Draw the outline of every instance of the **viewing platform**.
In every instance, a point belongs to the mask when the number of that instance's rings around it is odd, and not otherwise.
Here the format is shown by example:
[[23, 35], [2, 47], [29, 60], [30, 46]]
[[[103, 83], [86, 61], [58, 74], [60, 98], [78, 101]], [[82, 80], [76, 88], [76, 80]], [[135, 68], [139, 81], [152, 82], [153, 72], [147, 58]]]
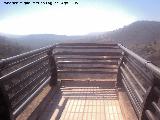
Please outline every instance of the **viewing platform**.
[[23, 54], [0, 60], [0, 93], [1, 97], [0, 102], [0, 120], [75, 120], [159, 120], [160, 116], [160, 68], [157, 67], [150, 62], [144, 59], [127, 48], [120, 44], [86, 43], [61, 43], [31, 51]]

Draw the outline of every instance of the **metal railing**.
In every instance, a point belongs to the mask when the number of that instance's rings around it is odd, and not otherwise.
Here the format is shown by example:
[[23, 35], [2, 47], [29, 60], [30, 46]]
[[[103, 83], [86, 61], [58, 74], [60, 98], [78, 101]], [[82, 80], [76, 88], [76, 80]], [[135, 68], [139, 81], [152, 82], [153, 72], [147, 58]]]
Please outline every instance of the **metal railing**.
[[54, 46], [51, 46], [39, 49], [19, 55], [5, 59], [0, 60], [0, 93], [1, 97], [0, 102], [0, 111], [1, 111], [0, 115], [1, 119], [15, 119], [23, 110], [26, 106], [40, 91], [45, 85], [49, 83], [52, 85], [56, 83], [56, 73], [57, 75], [56, 69], [56, 65], [55, 65], [53, 52]]
[[58, 78], [62, 80], [63, 79], [67, 80], [82, 79], [86, 80], [87, 79], [94, 79], [99, 78], [98, 75], [101, 76], [101, 79], [107, 78], [104, 76], [111, 75], [116, 75], [117, 73], [116, 69], [117, 70], [116, 66], [117, 66], [121, 56], [121, 51], [117, 45], [118, 44], [110, 44], [90, 43], [60, 43], [62, 44], [57, 44], [55, 48], [57, 52], [56, 51], [55, 57], [58, 69], [59, 76]]
[[[77, 78], [76, 73], [89, 74], [93, 74], [90, 76], [94, 76], [94, 74], [106, 75], [110, 75], [117, 74], [117, 85], [120, 87], [125, 87], [127, 93], [129, 97], [133, 107], [139, 119], [146, 120], [158, 120], [160, 117], [159, 96], [160, 98], [160, 69], [151, 63], [120, 44], [107, 44], [85, 43], [64, 43], [46, 47], [12, 57], [5, 59], [0, 60], [0, 112], [0, 119], [9, 119], [14, 120], [25, 108], [30, 102], [41, 90], [44, 86], [48, 84], [52, 85], [56, 85], [58, 76], [57, 78], [58, 73], [73, 73]], [[116, 69], [119, 71], [113, 71]], [[80, 75], [83, 77], [86, 75]]]
[[160, 92], [160, 69], [151, 63], [151, 62], [144, 59], [127, 48], [120, 44], [117, 45], [123, 50], [123, 57], [119, 66], [118, 78], [118, 82], [124, 83], [123, 84], [124, 86], [130, 99], [139, 119], [146, 120], [158, 120], [160, 117], [160, 108], [159, 104]]

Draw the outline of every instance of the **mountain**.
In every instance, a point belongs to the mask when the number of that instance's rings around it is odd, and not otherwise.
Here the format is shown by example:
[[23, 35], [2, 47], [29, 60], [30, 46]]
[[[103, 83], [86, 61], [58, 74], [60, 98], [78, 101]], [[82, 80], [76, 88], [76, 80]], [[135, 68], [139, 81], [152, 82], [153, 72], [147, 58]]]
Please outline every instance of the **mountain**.
[[[151, 61], [155, 64], [159, 66], [160, 66], [160, 60], [159, 62], [160, 56], [160, 22], [152, 21], [138, 21], [117, 30], [111, 31], [112, 32], [107, 32], [99, 36], [99, 41], [101, 42], [112, 41], [120, 43], [124, 45], [128, 48], [132, 50], [144, 58]], [[97, 41], [97, 39], [94, 40]]]
[[150, 21], [138, 21], [136, 22], [135, 22], [127, 26], [124, 26], [124, 27], [117, 30], [111, 31], [112, 32], [107, 32], [101, 35], [101, 40], [99, 41], [104, 41], [109, 40], [119, 42], [123, 44], [127, 44], [127, 45], [138, 43], [140, 44], [153, 41], [159, 41], [160, 39], [160, 22]]
[[[7, 56], [12, 55], [20, 53], [20, 49], [25, 48], [30, 48], [29, 50], [35, 49], [49, 45], [56, 44], [54, 43], [69, 42], [99, 42], [104, 43], [108, 42], [121, 43], [138, 54], [146, 59], [153, 61], [153, 63], [160, 66], [160, 61], [159, 63], [160, 55], [160, 22], [150, 21], [138, 21], [119, 29], [112, 31], [100, 33], [93, 33], [83, 36], [68, 36], [64, 35], [46, 34], [42, 34], [22, 35], [14, 35], [0, 34], [0, 45], [0, 50], [2, 55], [0, 56], [4, 56], [4, 52], [5, 53], [9, 55]], [[17, 46], [18, 51], [12, 49], [11, 45], [12, 47], [13, 45], [13, 49]], [[23, 49], [21, 53], [24, 51]]]

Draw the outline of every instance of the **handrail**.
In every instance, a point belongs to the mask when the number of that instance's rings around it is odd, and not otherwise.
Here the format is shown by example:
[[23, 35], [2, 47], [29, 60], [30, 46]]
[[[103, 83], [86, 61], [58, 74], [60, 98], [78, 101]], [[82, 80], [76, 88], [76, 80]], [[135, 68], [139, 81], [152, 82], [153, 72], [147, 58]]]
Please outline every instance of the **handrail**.
[[[117, 75], [117, 85], [123, 85], [137, 114], [138, 118], [142, 120], [149, 119], [156, 119], [157, 116], [160, 116], [160, 108], [158, 102], [160, 95], [160, 68], [152, 64], [150, 61], [146, 60], [122, 45], [121, 44], [83, 43], [62, 43], [45, 47], [28, 52], [15, 56], [8, 58], [0, 60], [0, 92], [1, 96], [0, 102], [5, 101], [4, 107], [8, 113], [7, 116], [4, 115], [7, 119], [14, 120], [40, 91], [44, 86], [50, 83], [51, 86], [56, 85], [57, 81], [57, 74], [65, 73], [68, 74], [83, 74], [85, 77], [85, 74], [92, 74], [99, 74], [102, 78], [102, 75]], [[98, 50], [93, 52], [92, 49]], [[102, 50], [107, 49], [106, 52]]]
[[1, 59], [0, 62], [0, 69], [3, 69], [5, 65], [6, 66], [8, 64], [12, 63], [10, 62], [15, 63], [13, 62], [19, 63], [31, 57], [28, 57], [33, 55], [33, 57], [37, 55], [38, 54], [39, 55], [48, 51], [54, 48], [54, 46], [48, 46], [46, 47], [45, 47], [31, 51], [24, 53], [11, 57], [5, 59]]
[[[49, 46], [38, 49], [5, 59], [0, 60], [0, 92], [2, 96], [0, 96], [1, 97], [0, 102], [4, 101], [7, 103], [3, 104], [3, 109], [1, 110], [0, 106], [0, 111], [6, 111], [5, 112], [4, 114], [0, 114], [0, 119], [4, 119], [15, 120], [17, 116], [21, 113], [30, 102], [41, 90], [45, 85], [49, 84], [52, 86], [56, 84], [57, 82], [57, 68], [55, 62], [54, 53], [53, 49], [56, 47], [53, 45]], [[6, 113], [7, 110], [8, 113]]]
[[145, 66], [147, 67], [145, 68], [147, 68], [152, 71], [154, 72], [152, 73], [158, 74], [156, 75], [160, 76], [160, 68], [159, 68], [151, 63], [151, 61], [146, 60], [135, 53], [123, 46], [124, 45], [119, 44], [118, 45], [123, 51], [131, 56]]
[[48, 50], [52, 48], [54, 48], [54, 46], [47, 46], [49, 47], [45, 47], [31, 51], [24, 53], [11, 57], [5, 59], [1, 59], [0, 62], [0, 64], [5, 63], [9, 63], [10, 61], [19, 60], [17, 59], [22, 59], [24, 57], [28, 56], [39, 53], [43, 51]]
[[[118, 79], [121, 79], [122, 83], [123, 83], [131, 101], [132, 101], [133, 107], [134, 107], [138, 117], [141, 120], [147, 120], [145, 119], [154, 120], [158, 120], [157, 116], [158, 117], [160, 117], [160, 108], [158, 104], [159, 99], [160, 95], [159, 93], [160, 89], [160, 68], [159, 68], [151, 63], [151, 61], [146, 60], [127, 48], [120, 44], [117, 45], [123, 50], [123, 58], [119, 67], [118, 76], [119, 74]], [[139, 108], [140, 106], [140, 110]]]

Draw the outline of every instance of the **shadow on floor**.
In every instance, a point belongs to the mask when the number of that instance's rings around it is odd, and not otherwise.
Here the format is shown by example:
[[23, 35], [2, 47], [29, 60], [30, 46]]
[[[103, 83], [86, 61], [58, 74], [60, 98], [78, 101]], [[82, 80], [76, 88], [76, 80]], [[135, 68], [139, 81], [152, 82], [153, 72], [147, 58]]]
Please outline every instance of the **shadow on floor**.
[[62, 81], [61, 85], [57, 90], [53, 90], [53, 89], [49, 92], [47, 96], [44, 100], [33, 113], [29, 118], [29, 120], [58, 120], [60, 119], [65, 120], [69, 120], [73, 119], [74, 120], [78, 118], [81, 119], [90, 119], [89, 116], [94, 118], [101, 119], [99, 118], [109, 119], [113, 117], [118, 119], [115, 120], [123, 120], [123, 117], [119, 106], [118, 99], [117, 91], [115, 87], [115, 83], [106, 81]]

